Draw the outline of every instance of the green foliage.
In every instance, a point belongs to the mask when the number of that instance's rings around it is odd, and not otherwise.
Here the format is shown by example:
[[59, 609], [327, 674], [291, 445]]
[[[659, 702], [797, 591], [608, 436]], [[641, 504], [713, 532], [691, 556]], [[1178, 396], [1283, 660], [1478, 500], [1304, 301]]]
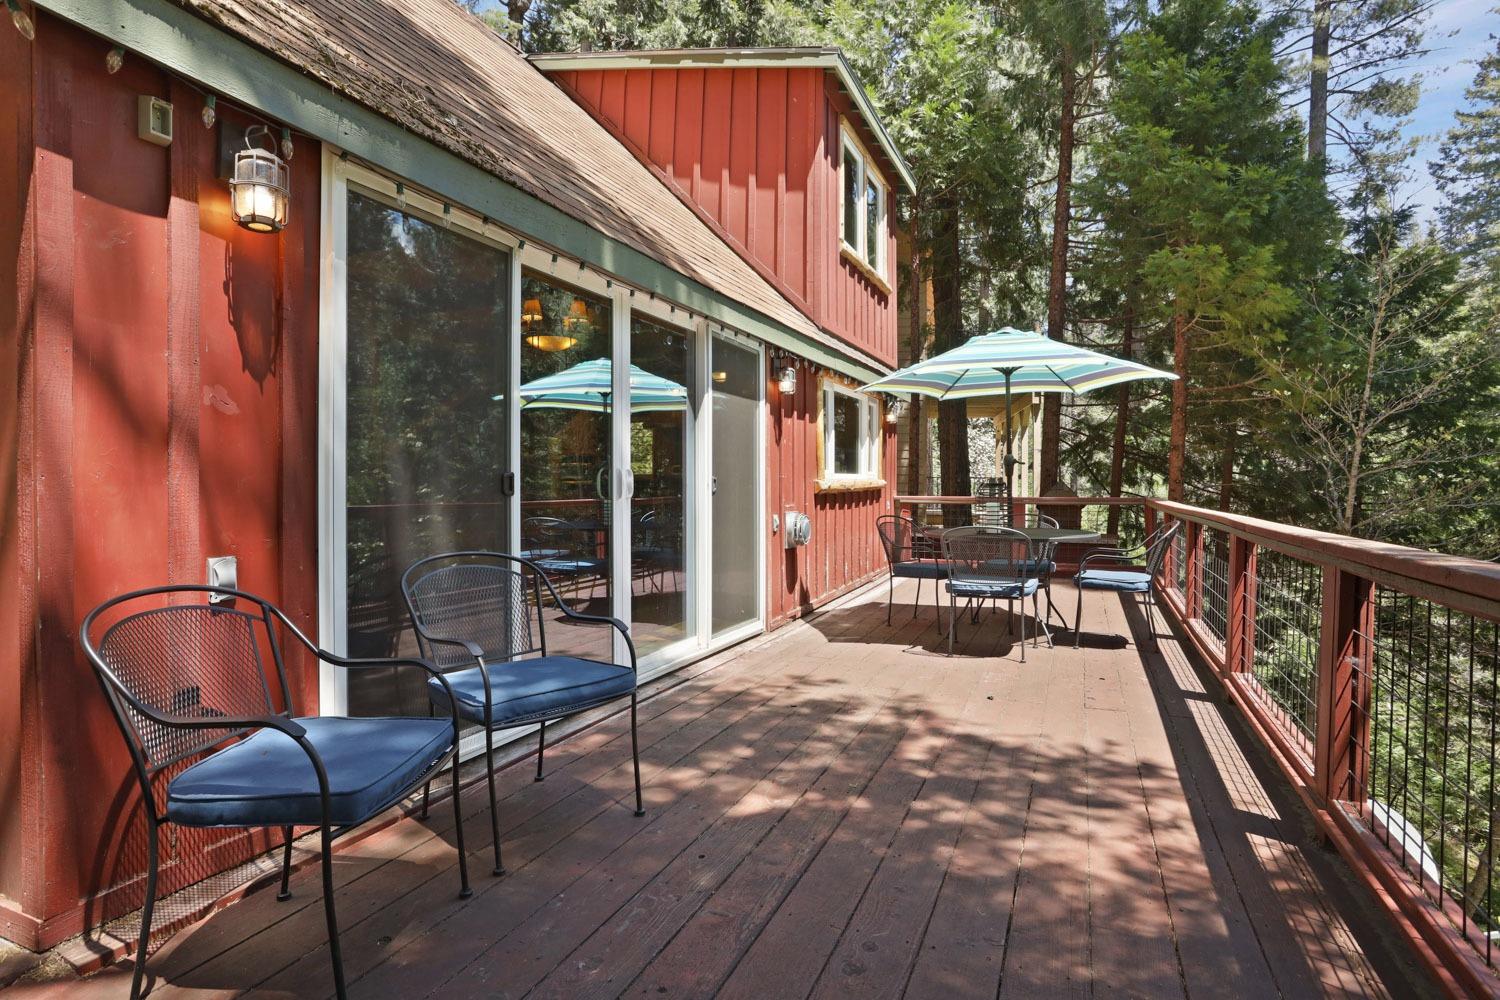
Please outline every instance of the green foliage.
[[1445, 198], [1439, 213], [1446, 241], [1476, 264], [1484, 265], [1494, 275], [1500, 262], [1500, 199], [1495, 198], [1496, 184], [1500, 179], [1500, 41], [1496, 49], [1481, 60], [1474, 79], [1466, 91], [1467, 108], [1459, 111], [1432, 167], [1432, 174]]

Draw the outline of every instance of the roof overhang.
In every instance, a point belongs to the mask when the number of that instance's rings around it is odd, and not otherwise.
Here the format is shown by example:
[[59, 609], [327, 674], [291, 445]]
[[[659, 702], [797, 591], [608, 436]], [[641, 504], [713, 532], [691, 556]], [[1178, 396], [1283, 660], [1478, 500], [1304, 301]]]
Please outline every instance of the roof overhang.
[[862, 86], [841, 50], [834, 47], [763, 47], [759, 48], [704, 48], [637, 50], [532, 54], [527, 58], [541, 70], [548, 73], [585, 70], [675, 68], [816, 68], [833, 73], [854, 102], [864, 123], [876, 139], [884, 155], [898, 174], [907, 193], [915, 193], [916, 185], [909, 167], [886, 130]]

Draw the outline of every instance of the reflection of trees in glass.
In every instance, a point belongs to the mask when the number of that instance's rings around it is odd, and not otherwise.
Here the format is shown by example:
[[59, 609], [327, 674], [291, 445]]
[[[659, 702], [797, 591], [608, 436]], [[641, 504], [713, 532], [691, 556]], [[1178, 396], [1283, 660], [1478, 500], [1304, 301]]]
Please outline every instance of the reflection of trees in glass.
[[[351, 653], [392, 651], [405, 621], [399, 601], [399, 573], [414, 560], [443, 549], [500, 547], [504, 522], [500, 488], [505, 467], [504, 342], [508, 324], [509, 255], [454, 231], [407, 216], [369, 197], [351, 192], [348, 201], [347, 309], [347, 430], [346, 437], [349, 642]], [[394, 691], [365, 699], [389, 708]]]

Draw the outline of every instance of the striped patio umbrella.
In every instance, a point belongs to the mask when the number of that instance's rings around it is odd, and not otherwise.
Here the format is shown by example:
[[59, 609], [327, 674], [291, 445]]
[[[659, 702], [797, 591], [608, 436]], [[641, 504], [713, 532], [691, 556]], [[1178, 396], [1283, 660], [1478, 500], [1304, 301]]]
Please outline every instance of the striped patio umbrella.
[[[522, 409], [556, 408], [596, 412], [608, 412], [613, 389], [611, 360], [604, 358], [579, 363], [561, 372], [540, 378], [521, 386]], [[631, 364], [629, 374], [631, 413], [682, 411], [687, 407], [687, 389], [670, 380], [645, 371]]]
[[1003, 394], [1007, 397], [1005, 471], [1007, 510], [1012, 493], [1012, 473], [1017, 460], [1012, 456], [1009, 398], [1012, 392], [1083, 393], [1139, 379], [1176, 378], [1174, 374], [1084, 348], [1051, 339], [1039, 333], [1006, 328], [973, 337], [959, 347], [918, 362], [864, 386], [864, 390], [891, 393], [914, 393], [942, 400], [961, 399]]

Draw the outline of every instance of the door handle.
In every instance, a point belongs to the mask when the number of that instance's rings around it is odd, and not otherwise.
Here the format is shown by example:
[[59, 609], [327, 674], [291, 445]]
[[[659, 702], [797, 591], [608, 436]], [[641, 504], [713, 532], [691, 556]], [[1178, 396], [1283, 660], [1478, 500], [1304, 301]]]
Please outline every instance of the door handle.
[[601, 466], [596, 473], [595, 482], [596, 495], [602, 500], [611, 499], [606, 490], [605, 478], [609, 472], [608, 466]]
[[717, 477], [711, 477], [711, 495], [716, 495], [718, 490], [718, 486]]
[[516, 477], [514, 472], [507, 472], [502, 475], [501, 489], [502, 495], [509, 497], [514, 496], [516, 491]]

